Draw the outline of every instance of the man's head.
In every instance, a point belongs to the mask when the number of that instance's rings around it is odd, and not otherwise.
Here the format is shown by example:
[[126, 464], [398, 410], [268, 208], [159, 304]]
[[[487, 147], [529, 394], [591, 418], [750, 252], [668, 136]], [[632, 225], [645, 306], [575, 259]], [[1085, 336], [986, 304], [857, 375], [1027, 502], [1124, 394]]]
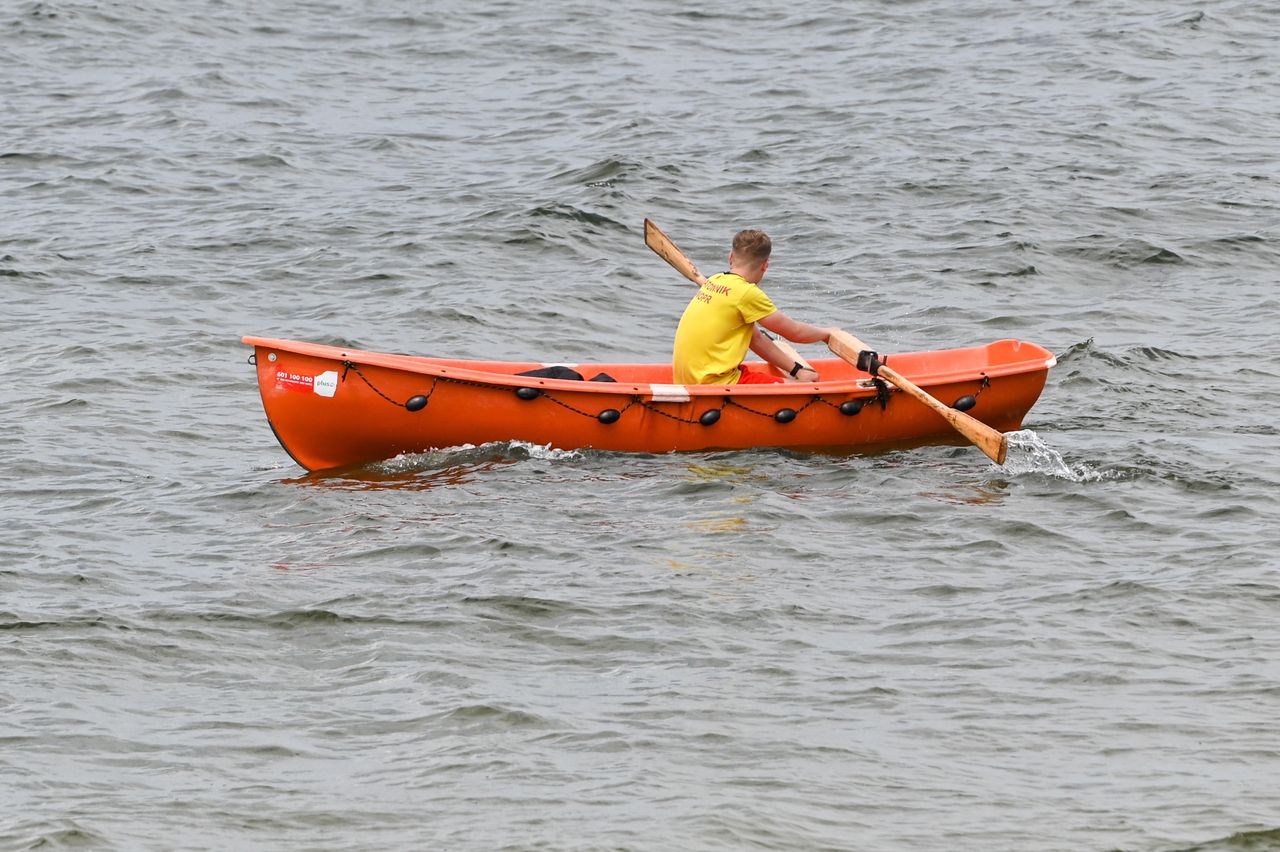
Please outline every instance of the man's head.
[[750, 281], [758, 282], [767, 268], [772, 246], [770, 238], [762, 231], [749, 229], [740, 231], [734, 236], [730, 258], [730, 268]]

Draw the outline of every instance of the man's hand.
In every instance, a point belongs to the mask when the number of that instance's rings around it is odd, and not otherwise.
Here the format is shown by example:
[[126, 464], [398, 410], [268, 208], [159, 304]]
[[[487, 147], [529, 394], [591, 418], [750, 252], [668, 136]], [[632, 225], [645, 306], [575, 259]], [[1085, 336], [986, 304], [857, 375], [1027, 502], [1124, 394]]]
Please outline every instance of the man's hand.
[[819, 381], [819, 375], [816, 371], [811, 369], [802, 368], [796, 372], [794, 379], [796, 382], [811, 383]]

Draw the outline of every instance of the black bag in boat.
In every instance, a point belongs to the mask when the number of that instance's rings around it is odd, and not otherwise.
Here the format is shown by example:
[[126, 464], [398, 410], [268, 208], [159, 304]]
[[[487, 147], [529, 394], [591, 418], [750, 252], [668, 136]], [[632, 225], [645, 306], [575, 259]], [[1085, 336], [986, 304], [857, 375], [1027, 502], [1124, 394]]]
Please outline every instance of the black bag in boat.
[[[561, 365], [554, 365], [547, 367], [535, 369], [514, 374], [520, 376], [578, 381], [584, 381], [582, 374], [568, 367]], [[592, 377], [589, 381], [617, 382], [613, 377], [601, 372]]]

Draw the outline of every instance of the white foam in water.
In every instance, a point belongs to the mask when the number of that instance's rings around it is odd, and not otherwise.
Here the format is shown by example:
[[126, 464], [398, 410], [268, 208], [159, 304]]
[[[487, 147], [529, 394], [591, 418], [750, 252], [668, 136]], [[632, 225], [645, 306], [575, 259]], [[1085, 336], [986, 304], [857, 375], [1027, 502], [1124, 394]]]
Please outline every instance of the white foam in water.
[[418, 453], [405, 453], [375, 464], [379, 469], [389, 473], [404, 473], [428, 467], [439, 467], [488, 461], [504, 461], [537, 460], [560, 461], [579, 458], [581, 454], [574, 450], [553, 449], [549, 444], [539, 445], [521, 441], [493, 442], [480, 445], [466, 444]]
[[578, 451], [552, 448], [550, 444], [538, 445], [520, 441], [513, 441], [509, 443], [511, 449], [527, 453], [530, 459], [559, 461], [580, 458], [582, 454]]
[[1068, 465], [1061, 454], [1048, 445], [1033, 430], [1025, 429], [1008, 433], [1008, 452], [1003, 470], [1010, 474], [1037, 474], [1056, 477], [1076, 482], [1096, 481], [1106, 478], [1104, 474], [1083, 464]]

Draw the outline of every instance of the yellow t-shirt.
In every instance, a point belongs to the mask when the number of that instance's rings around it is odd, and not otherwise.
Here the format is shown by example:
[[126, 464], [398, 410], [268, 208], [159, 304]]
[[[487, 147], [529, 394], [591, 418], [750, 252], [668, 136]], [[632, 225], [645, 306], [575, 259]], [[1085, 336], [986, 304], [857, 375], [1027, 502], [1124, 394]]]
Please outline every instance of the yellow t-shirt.
[[739, 367], [749, 347], [755, 322], [774, 313], [777, 309], [760, 287], [733, 273], [720, 273], [713, 276], [703, 285], [684, 311], [676, 333], [673, 351], [673, 382], [679, 384], [735, 384], [740, 376]]

